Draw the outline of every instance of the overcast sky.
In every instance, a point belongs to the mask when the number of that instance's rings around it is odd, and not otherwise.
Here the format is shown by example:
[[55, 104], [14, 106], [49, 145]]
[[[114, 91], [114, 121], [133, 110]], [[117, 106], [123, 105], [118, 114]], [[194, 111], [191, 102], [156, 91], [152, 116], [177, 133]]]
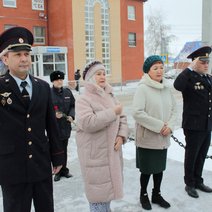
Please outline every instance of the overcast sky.
[[[172, 42], [170, 51], [176, 56], [177, 54], [182, 48], [187, 41], [192, 41], [201, 40], [202, 34], [201, 29], [202, 31], [202, 0], [148, 0], [144, 5], [144, 17], [155, 13], [159, 11], [163, 14], [164, 23], [171, 26], [171, 34], [173, 34], [178, 38]], [[144, 27], [146, 28], [145, 20], [144, 22]]]

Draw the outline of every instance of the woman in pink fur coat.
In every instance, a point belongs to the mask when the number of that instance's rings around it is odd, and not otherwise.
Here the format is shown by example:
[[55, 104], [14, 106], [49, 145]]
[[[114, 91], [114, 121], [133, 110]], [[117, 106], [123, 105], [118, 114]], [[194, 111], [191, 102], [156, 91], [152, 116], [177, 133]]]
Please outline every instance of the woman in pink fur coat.
[[112, 93], [112, 87], [107, 83], [104, 65], [98, 61], [94, 61], [86, 65], [83, 75], [83, 79], [85, 80], [85, 92], [76, 100], [76, 114], [77, 128], [76, 139], [80, 164], [85, 186], [85, 191], [90, 207], [90, 211], [95, 212], [110, 212], [110, 204], [111, 200], [119, 199], [123, 197], [123, 167], [122, 146], [126, 141], [128, 134], [128, 129], [126, 116], [122, 112], [122, 105], [117, 100]]

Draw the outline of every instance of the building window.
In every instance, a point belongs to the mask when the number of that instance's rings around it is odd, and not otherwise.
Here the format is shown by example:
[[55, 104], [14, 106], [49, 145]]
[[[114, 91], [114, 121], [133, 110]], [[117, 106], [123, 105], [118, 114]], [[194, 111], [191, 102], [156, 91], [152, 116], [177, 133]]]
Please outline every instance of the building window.
[[3, 6], [6, 7], [10, 7], [15, 8], [16, 6], [16, 0], [3, 0]]
[[32, 9], [35, 10], [44, 10], [44, 0], [32, 0]]
[[37, 44], [45, 44], [45, 27], [35, 27], [33, 28], [34, 32], [34, 43]]
[[46, 53], [44, 54], [43, 55], [43, 74], [44, 76], [48, 76], [55, 70], [60, 70], [65, 72], [66, 68], [65, 54], [63, 53]]
[[128, 46], [131, 47], [135, 47], [136, 45], [136, 33], [129, 33], [128, 36]]
[[128, 6], [128, 20], [135, 20], [136, 16], [135, 18], [135, 7], [133, 6]]
[[101, 27], [102, 45], [101, 43], [102, 49], [102, 61], [105, 66], [106, 70], [106, 74], [110, 74], [110, 68], [111, 64], [110, 57], [110, 42], [109, 21], [109, 7], [108, 0], [86, 0], [85, 9], [85, 28], [86, 52], [86, 63], [87, 63], [95, 59], [95, 45], [94, 30], [95, 30], [94, 23], [94, 7], [96, 3], [100, 3], [101, 5]]

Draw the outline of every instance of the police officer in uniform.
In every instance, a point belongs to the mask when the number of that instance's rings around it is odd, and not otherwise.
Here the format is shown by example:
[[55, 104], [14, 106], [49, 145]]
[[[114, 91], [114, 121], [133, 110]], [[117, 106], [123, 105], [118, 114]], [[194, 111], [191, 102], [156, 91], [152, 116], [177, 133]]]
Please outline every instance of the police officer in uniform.
[[184, 177], [185, 185], [186, 183], [185, 189], [189, 196], [196, 198], [199, 198], [198, 192], [195, 190], [198, 189], [204, 192], [212, 192], [212, 189], [204, 184], [202, 176], [202, 173], [205, 160], [210, 144], [211, 139], [212, 119], [212, 77], [208, 73], [209, 59], [209, 55], [211, 52], [211, 47], [207, 46], [203, 46], [192, 53], [186, 58], [192, 59], [192, 63], [183, 71], [179, 74], [174, 83], [174, 88], [182, 92], [183, 100], [183, 120], [182, 125], [184, 132], [186, 144], [185, 153], [184, 169], [185, 173]]
[[0, 36], [0, 55], [3, 62], [8, 68], [7, 73], [0, 77], [0, 170], [0, 183], [2, 190], [4, 212], [30, 212], [33, 199], [34, 207], [36, 212], [54, 212], [53, 202], [52, 172], [55, 174], [59, 172], [62, 166], [64, 159], [64, 154], [59, 142], [59, 134], [51, 97], [51, 92], [49, 84], [28, 74], [31, 67], [31, 58], [30, 53], [33, 42], [33, 35], [29, 30], [23, 27], [15, 27], [3, 32]]
[[59, 129], [59, 134], [61, 145], [63, 146], [63, 150], [65, 154], [65, 160], [62, 168], [59, 173], [55, 174], [54, 181], [59, 181], [62, 175], [63, 177], [69, 178], [73, 176], [73, 175], [69, 173], [69, 169], [67, 167], [67, 152], [68, 140], [70, 136], [71, 132], [71, 122], [73, 122], [75, 115], [75, 99], [70, 89], [66, 88], [63, 87], [64, 73], [61, 71], [55, 71], [50, 74], [50, 79], [53, 84], [53, 87], [51, 88], [53, 103]]

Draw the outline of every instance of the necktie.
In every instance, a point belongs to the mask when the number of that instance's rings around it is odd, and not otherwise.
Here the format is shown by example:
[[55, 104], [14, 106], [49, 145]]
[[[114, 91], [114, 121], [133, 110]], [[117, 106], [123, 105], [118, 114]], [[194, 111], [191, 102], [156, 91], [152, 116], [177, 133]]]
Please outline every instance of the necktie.
[[21, 93], [22, 95], [23, 100], [26, 107], [27, 109], [29, 106], [30, 102], [30, 98], [29, 94], [26, 89], [27, 83], [26, 81], [22, 81], [20, 85], [23, 89]]

